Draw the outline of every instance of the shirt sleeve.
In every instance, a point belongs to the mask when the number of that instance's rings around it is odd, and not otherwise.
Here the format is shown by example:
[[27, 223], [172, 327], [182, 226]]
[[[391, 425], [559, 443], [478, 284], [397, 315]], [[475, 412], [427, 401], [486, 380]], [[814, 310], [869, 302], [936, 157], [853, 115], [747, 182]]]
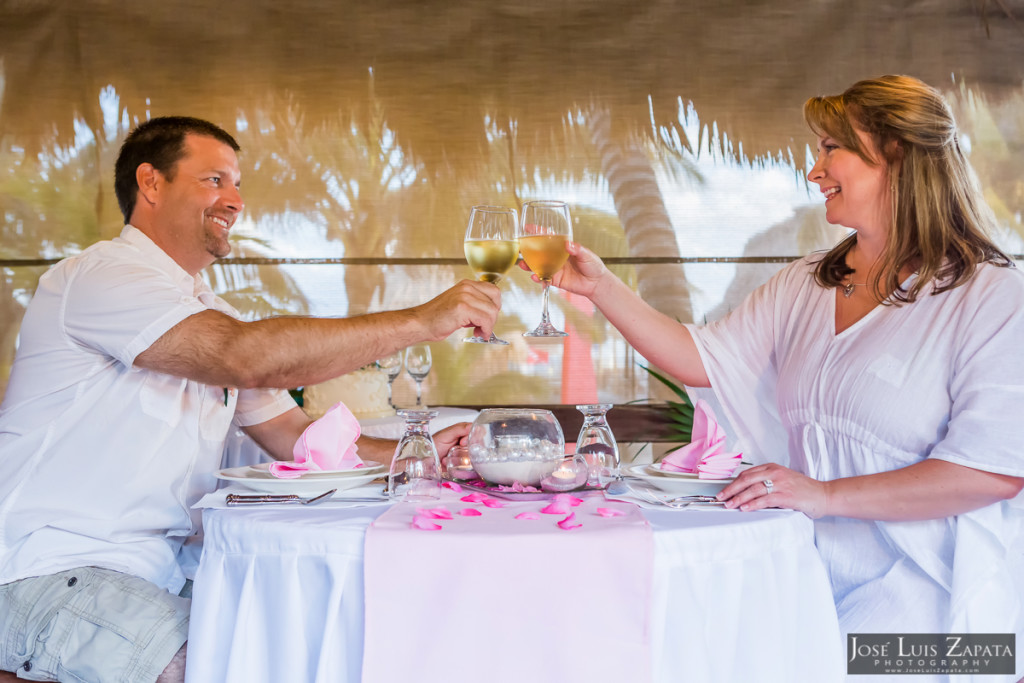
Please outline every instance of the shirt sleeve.
[[72, 342], [100, 352], [119, 361], [127, 367], [132, 367], [135, 357], [176, 324], [207, 308], [197, 298], [184, 294], [168, 274], [157, 268], [133, 262], [107, 262], [92, 264], [77, 272], [67, 288], [63, 314], [64, 331]]
[[297, 403], [287, 391], [275, 389], [244, 389], [240, 390], [235, 412], [234, 421], [237, 426], [244, 427], [262, 423], [272, 419], [296, 407]]
[[1024, 274], [1017, 270], [985, 265], [976, 277], [980, 282], [970, 285], [971, 291], [963, 300], [950, 324], [958, 330], [959, 342], [952, 361], [952, 373], [949, 389], [953, 401], [946, 436], [933, 449], [929, 456], [977, 469], [1015, 476], [1024, 476], [1024, 457], [1021, 453], [1021, 420], [1024, 415], [1024, 353], [1021, 349], [1021, 341], [1024, 337]]
[[788, 437], [779, 417], [776, 392], [777, 374], [775, 347], [781, 322], [780, 315], [795, 280], [805, 276], [806, 267], [801, 260], [785, 268], [747, 297], [739, 307], [721, 319], [703, 326], [687, 325], [694, 339], [715, 395], [734, 434], [735, 447], [744, 453], [744, 460], [755, 463], [770, 462], [788, 464]]

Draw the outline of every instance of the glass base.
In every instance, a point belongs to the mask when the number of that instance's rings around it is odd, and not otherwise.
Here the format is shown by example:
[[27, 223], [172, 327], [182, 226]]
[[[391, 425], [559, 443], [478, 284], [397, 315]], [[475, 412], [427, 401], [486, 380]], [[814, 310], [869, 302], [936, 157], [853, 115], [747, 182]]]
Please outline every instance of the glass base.
[[548, 323], [542, 323], [533, 330], [528, 332], [523, 333], [523, 337], [565, 337], [569, 335], [565, 332], [557, 329], [551, 323], [547, 322]]
[[503, 345], [509, 345], [509, 342], [502, 339], [498, 338], [492, 333], [489, 339], [486, 339], [476, 335], [462, 339], [464, 343], [469, 343]]

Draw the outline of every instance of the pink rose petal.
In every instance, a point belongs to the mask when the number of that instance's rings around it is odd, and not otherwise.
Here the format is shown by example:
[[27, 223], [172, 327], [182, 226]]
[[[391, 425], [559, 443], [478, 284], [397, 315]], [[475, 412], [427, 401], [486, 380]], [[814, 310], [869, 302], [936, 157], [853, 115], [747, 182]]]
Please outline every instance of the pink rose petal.
[[573, 523], [575, 519], [575, 513], [570, 513], [569, 515], [557, 523], [558, 526], [564, 530], [569, 530], [581, 527], [583, 523]]
[[515, 519], [520, 520], [536, 520], [540, 518], [538, 514], [533, 512], [524, 512], [515, 516]]
[[481, 501], [484, 506], [490, 508], [500, 508], [505, 506], [505, 503], [493, 498], [489, 498]]
[[425, 518], [434, 519], [452, 519], [452, 513], [443, 507], [429, 509], [419, 508], [416, 509], [417, 514]]
[[599, 516], [604, 517], [613, 517], [624, 516], [625, 512], [621, 510], [617, 509], [599, 507], [596, 511]]
[[465, 508], [460, 510], [458, 514], [465, 516], [482, 516], [482, 512], [481, 512], [475, 508]]
[[411, 525], [411, 528], [423, 530], [441, 530], [442, 526], [430, 521], [429, 519], [418, 515], [414, 515]]
[[493, 487], [493, 490], [503, 491], [503, 492], [507, 491], [523, 493], [534, 492], [540, 492], [540, 489], [529, 485], [525, 485], [515, 480], [512, 486], [502, 485], [497, 485]]
[[557, 501], [552, 501], [551, 503], [540, 510], [541, 513], [548, 514], [565, 514], [569, 513], [569, 507], [567, 504]]
[[457, 493], [463, 491], [462, 486], [457, 483], [449, 481], [443, 481], [441, 486], [451, 490]]
[[583, 500], [570, 494], [564, 493], [560, 493], [553, 496], [553, 501], [575, 507], [579, 506], [583, 501]]
[[477, 492], [473, 492], [475, 493], [468, 494], [459, 499], [464, 502], [475, 503], [482, 502], [489, 499], [487, 495]]

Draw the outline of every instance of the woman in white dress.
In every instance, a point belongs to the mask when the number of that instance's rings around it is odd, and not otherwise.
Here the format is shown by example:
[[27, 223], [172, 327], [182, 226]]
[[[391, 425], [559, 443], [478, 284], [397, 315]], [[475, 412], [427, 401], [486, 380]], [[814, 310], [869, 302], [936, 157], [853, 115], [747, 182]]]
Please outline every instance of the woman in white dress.
[[722, 492], [727, 507], [749, 510], [775, 506], [800, 510], [815, 520], [816, 542], [829, 573], [844, 633], [1013, 633], [1024, 643], [1024, 405], [1024, 276], [987, 236], [995, 223], [958, 143], [952, 113], [938, 92], [912, 77], [888, 76], [856, 83], [840, 96], [811, 98], [804, 115], [818, 139], [818, 158], [807, 177], [822, 189], [828, 221], [855, 230], [827, 254], [816, 254], [787, 266], [726, 318], [702, 327], [680, 324], [646, 305], [590, 251], [573, 242], [568, 264], [554, 280], [557, 287], [588, 296], [641, 354], [689, 386], [713, 388], [744, 451], [762, 463], [747, 470]]

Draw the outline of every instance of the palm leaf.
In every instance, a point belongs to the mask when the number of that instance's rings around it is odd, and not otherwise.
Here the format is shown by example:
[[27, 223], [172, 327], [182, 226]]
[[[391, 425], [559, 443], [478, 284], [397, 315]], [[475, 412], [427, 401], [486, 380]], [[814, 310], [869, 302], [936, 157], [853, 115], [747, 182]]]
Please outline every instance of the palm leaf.
[[676, 450], [691, 440], [694, 411], [693, 404], [684, 388], [650, 367], [638, 364], [643, 369], [656, 379], [667, 387], [682, 400], [678, 401], [667, 401], [668, 411], [668, 418], [671, 423], [671, 430], [673, 434], [671, 441], [684, 442], [668, 451]]

